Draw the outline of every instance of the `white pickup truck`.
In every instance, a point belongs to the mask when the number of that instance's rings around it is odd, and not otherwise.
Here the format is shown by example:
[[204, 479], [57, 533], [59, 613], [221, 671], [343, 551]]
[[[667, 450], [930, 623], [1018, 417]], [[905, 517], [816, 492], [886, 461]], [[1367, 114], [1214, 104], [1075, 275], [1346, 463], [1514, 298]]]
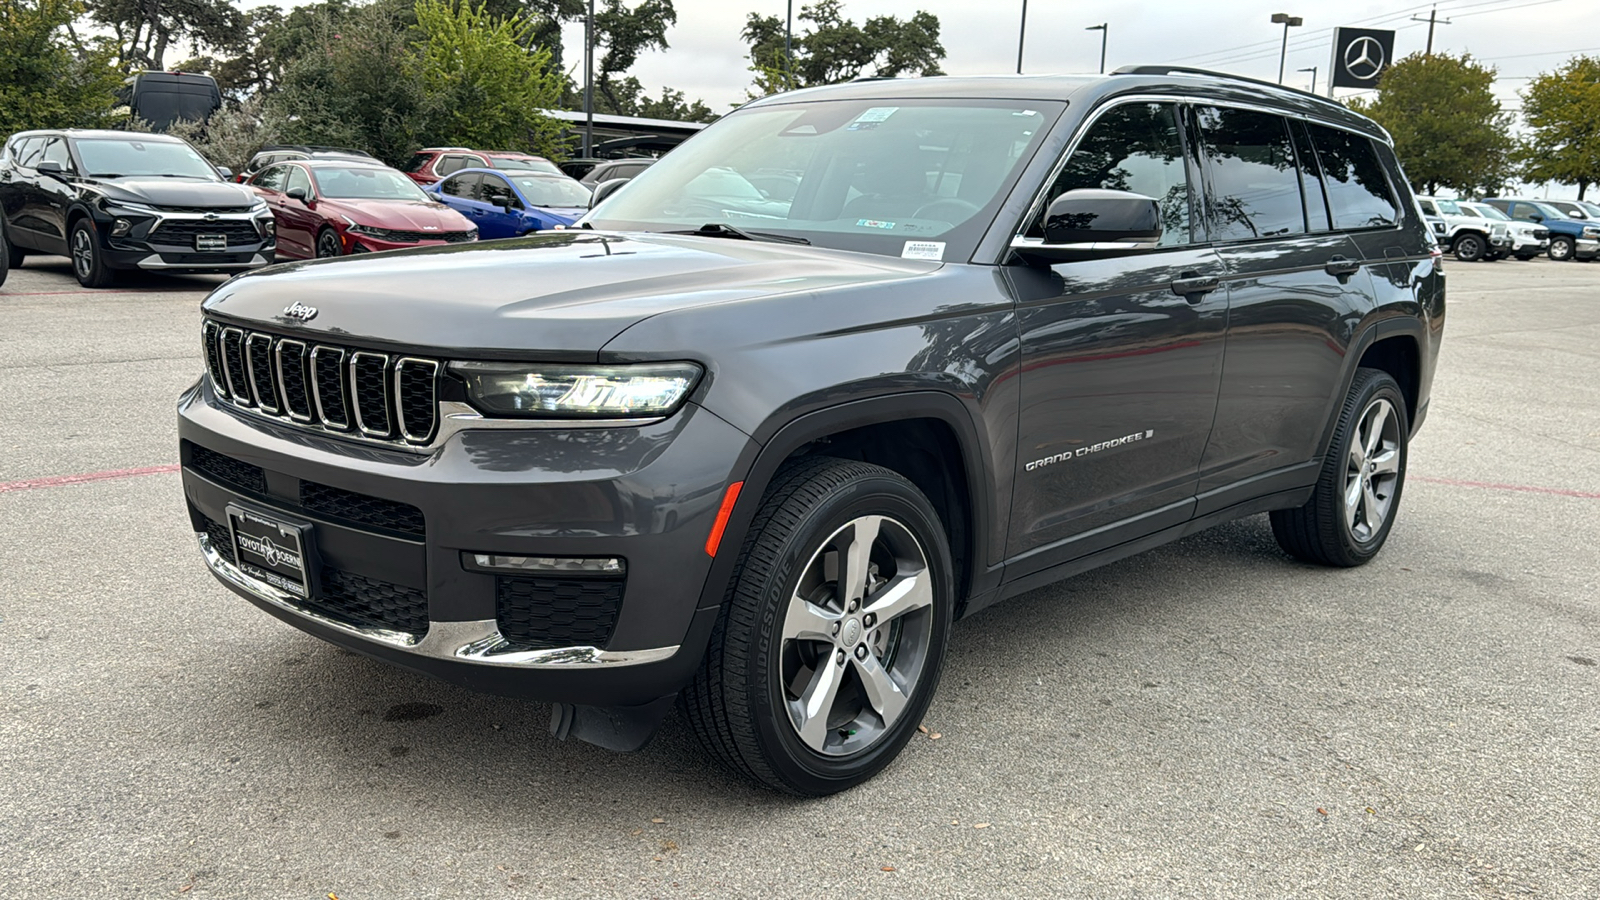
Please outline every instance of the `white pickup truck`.
[[1463, 262], [1498, 260], [1512, 254], [1514, 243], [1508, 221], [1493, 220], [1464, 209], [1458, 201], [1418, 195], [1417, 200], [1424, 213], [1438, 216], [1446, 222], [1446, 235], [1440, 240], [1444, 247]]
[[1459, 205], [1465, 213], [1482, 217], [1493, 222], [1503, 222], [1509, 230], [1512, 240], [1511, 254], [1519, 260], [1526, 261], [1547, 253], [1550, 245], [1550, 231], [1541, 224], [1527, 221], [1512, 219], [1505, 213], [1488, 203], [1459, 201]]

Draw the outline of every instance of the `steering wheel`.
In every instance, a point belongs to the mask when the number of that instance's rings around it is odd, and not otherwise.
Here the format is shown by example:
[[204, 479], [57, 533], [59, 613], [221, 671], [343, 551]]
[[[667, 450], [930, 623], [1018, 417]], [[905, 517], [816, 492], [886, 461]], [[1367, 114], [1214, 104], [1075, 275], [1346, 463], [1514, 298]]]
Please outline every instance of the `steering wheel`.
[[973, 203], [957, 198], [942, 198], [926, 204], [917, 209], [914, 214], [914, 218], [928, 218], [955, 224], [965, 220], [978, 212], [980, 208]]

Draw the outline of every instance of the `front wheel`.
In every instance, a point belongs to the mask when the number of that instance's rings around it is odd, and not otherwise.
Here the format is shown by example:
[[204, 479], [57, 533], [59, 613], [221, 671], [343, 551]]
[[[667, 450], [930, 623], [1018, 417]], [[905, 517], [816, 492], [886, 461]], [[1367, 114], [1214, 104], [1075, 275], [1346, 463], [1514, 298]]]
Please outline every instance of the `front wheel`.
[[26, 252], [8, 239], [3, 215], [0, 215], [0, 251], [3, 251], [4, 259], [4, 266], [14, 269], [19, 268], [23, 265]]
[[916, 487], [894, 471], [866, 463], [821, 457], [804, 460], [781, 473], [767, 493], [741, 550], [733, 582], [696, 679], [683, 695], [683, 708], [703, 745], [730, 768], [776, 790], [812, 797], [835, 793], [865, 781], [890, 763], [915, 733], [938, 683], [954, 605], [953, 567], [944, 531], [932, 506]]
[[1472, 262], [1481, 259], [1485, 253], [1485, 242], [1476, 234], [1466, 233], [1458, 236], [1455, 240], [1453, 246], [1453, 252], [1457, 259], [1464, 262]]
[[1270, 513], [1274, 536], [1285, 551], [1302, 560], [1329, 566], [1352, 567], [1368, 563], [1384, 545], [1397, 512], [1405, 476], [1409, 425], [1404, 397], [1396, 381], [1385, 371], [1361, 367], [1356, 374], [1346, 399], [1322, 471], [1310, 500], [1302, 507]]
[[338, 235], [332, 228], [325, 228], [319, 233], [315, 248], [316, 258], [332, 258], [342, 255], [342, 246]]
[[1551, 237], [1548, 253], [1549, 258], [1554, 261], [1567, 261], [1573, 258], [1575, 245], [1571, 237], [1561, 236]]
[[89, 219], [80, 219], [74, 225], [70, 233], [69, 246], [74, 273], [80, 284], [89, 288], [104, 288], [112, 286], [115, 281], [115, 273], [106, 264], [97, 242], [95, 232]]

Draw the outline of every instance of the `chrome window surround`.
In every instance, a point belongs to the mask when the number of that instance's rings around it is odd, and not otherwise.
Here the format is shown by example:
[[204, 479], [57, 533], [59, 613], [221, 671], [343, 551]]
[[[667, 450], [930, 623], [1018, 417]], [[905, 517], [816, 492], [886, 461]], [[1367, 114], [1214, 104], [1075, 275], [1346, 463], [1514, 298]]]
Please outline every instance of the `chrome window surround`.
[[517, 650], [503, 637], [494, 619], [463, 621], [430, 621], [428, 631], [420, 639], [409, 633], [347, 624], [303, 606], [299, 598], [251, 576], [222, 556], [205, 532], [195, 534], [208, 568], [223, 583], [293, 615], [350, 636], [433, 659], [521, 669], [597, 669], [651, 663], [668, 659], [677, 653], [681, 645], [633, 650], [610, 651], [588, 645], [534, 650]]
[[[1251, 110], [1346, 132], [1371, 140], [1377, 140], [1370, 135], [1348, 126], [1298, 112], [1275, 108], [1269, 105], [1184, 94], [1139, 93], [1115, 96], [1094, 109], [1076, 128], [1071, 139], [1051, 169], [1026, 213], [1013, 229], [1011, 247], [1025, 247], [1040, 241], [1024, 238], [1028, 225], [1041, 215], [1050, 198], [1049, 193], [1072, 155], [1088, 132], [1105, 113], [1118, 106], [1137, 103], [1167, 103], [1179, 106], [1212, 106]], [[1231, 242], [1223, 241], [1194, 241], [1161, 249], [1191, 248]], [[1392, 195], [1399, 197], [1386, 166], [1381, 166]], [[1340, 234], [1364, 229], [1334, 229], [1330, 231], [1312, 232], [1312, 234]], [[1203, 215], [1205, 203], [1201, 196], [1199, 205]], [[1402, 223], [1382, 227], [1383, 229], [1398, 228]], [[1199, 189], [1191, 184], [1191, 196]], [[1190, 137], [1186, 134], [1184, 139], [1187, 146]]]

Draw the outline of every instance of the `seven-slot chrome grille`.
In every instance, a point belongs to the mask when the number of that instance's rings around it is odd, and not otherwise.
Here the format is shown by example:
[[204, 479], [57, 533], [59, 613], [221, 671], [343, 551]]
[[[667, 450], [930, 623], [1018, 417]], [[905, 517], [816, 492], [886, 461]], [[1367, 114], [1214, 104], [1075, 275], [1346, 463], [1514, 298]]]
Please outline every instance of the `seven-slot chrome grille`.
[[365, 441], [404, 446], [428, 445], [438, 430], [437, 388], [441, 365], [435, 360], [311, 341], [230, 326], [207, 320], [202, 324], [202, 338], [208, 374], [217, 395], [235, 406], [288, 424]]

